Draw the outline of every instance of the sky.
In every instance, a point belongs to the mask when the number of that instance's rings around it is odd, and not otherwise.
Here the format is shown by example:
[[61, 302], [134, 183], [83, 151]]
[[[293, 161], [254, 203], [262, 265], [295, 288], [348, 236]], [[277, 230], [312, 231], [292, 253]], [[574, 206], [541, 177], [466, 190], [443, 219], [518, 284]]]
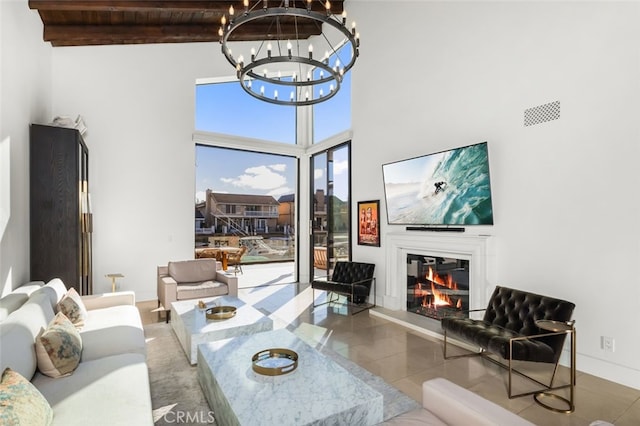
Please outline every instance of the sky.
[[239, 82], [237, 80], [224, 83], [202, 84], [196, 86], [196, 113], [195, 126], [197, 130], [228, 134], [291, 144], [295, 144], [296, 122], [296, 114], [295, 107], [275, 105], [255, 99], [244, 91]]
[[[255, 99], [244, 92], [237, 80], [224, 83], [201, 84], [196, 86], [196, 109], [195, 126], [197, 130], [241, 136], [291, 144], [295, 144], [296, 122], [296, 107], [275, 105]], [[283, 195], [296, 193], [296, 159], [292, 157], [196, 145], [196, 181], [195, 196], [196, 202], [204, 201], [207, 188], [214, 192], [261, 195], [271, 195], [277, 199]], [[318, 128], [314, 133], [315, 140], [321, 140], [351, 128], [350, 73], [347, 73], [340, 90], [332, 99], [314, 106], [314, 123]], [[348, 200], [348, 188], [347, 181], [348, 163], [346, 153], [336, 154], [334, 161], [334, 194], [343, 200]], [[321, 167], [314, 167], [314, 183], [317, 189], [326, 189], [326, 171]]]
[[290, 157], [197, 145], [196, 150], [196, 202], [205, 200], [206, 189], [210, 189], [214, 192], [243, 194], [270, 195], [277, 199], [282, 195], [295, 193], [296, 175], [296, 158]]
[[[296, 177], [296, 159], [292, 157], [235, 150], [201, 145], [196, 145], [196, 191], [195, 198], [196, 202], [204, 201], [207, 189], [221, 193], [249, 194], [258, 195], [271, 195], [277, 200], [280, 196], [295, 193]], [[346, 150], [339, 150], [334, 157], [334, 187], [335, 195], [342, 200], [348, 200], [348, 162]], [[326, 170], [321, 166], [315, 166], [314, 171], [314, 180], [315, 188], [326, 190]], [[322, 156], [316, 164], [324, 164], [326, 156]]]

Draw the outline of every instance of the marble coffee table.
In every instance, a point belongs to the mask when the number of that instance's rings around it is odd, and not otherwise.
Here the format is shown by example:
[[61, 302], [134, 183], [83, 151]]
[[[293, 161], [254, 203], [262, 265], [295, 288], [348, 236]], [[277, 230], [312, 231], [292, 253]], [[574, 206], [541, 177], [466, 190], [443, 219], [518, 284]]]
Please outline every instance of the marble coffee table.
[[210, 307], [217, 305], [222, 306], [233, 306], [237, 308], [236, 315], [231, 318], [223, 320], [196, 320], [196, 305], [199, 300], [190, 300], [174, 302], [171, 305], [171, 325], [187, 357], [192, 365], [197, 362], [197, 346], [201, 343], [238, 336], [273, 330], [273, 321], [256, 309], [233, 296], [221, 296], [201, 299]]
[[[197, 375], [218, 424], [231, 425], [374, 425], [383, 421], [383, 396], [339, 365], [285, 329], [280, 329], [256, 334], [202, 344], [198, 345], [198, 360]], [[256, 373], [252, 368], [252, 355], [270, 348], [283, 348], [295, 351], [299, 355], [297, 368], [289, 373], [277, 376], [266, 376]]]

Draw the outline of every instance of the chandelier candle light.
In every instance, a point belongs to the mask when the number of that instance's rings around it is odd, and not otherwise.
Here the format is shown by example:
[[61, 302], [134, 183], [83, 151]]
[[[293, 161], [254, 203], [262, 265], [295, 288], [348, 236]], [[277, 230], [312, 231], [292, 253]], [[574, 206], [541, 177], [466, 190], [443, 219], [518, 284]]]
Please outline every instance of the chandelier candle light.
[[[296, 106], [312, 105], [330, 99], [338, 92], [345, 74], [352, 68], [359, 53], [359, 35], [354, 21], [348, 30], [346, 10], [339, 15], [332, 14], [329, 0], [282, 0], [257, 0], [250, 6], [250, 0], [243, 0], [243, 11], [239, 13], [231, 5], [227, 15], [222, 15], [219, 33], [222, 52], [234, 69], [243, 89], [253, 97], [273, 104]], [[264, 28], [265, 34], [259, 42], [243, 41], [242, 34], [249, 28]], [[233, 42], [235, 53], [231, 49]]]

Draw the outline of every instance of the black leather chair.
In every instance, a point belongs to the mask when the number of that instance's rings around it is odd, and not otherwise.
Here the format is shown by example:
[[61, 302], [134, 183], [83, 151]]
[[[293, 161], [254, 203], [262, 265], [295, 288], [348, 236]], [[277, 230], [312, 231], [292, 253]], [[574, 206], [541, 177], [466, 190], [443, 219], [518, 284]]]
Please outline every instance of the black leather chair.
[[[338, 301], [340, 295], [346, 296], [347, 303], [353, 307], [352, 314], [358, 313], [375, 306], [375, 279], [374, 274], [375, 268], [375, 264], [359, 262], [338, 261], [335, 265], [332, 276], [321, 279], [314, 279], [312, 283], [314, 307]], [[315, 290], [320, 290], [327, 291], [327, 301], [316, 305], [315, 302]], [[370, 295], [372, 285], [373, 287], [373, 303], [367, 301]]]
[[[475, 310], [475, 312], [484, 311], [482, 320], [455, 316], [442, 318], [441, 323], [444, 334], [444, 359], [456, 358], [461, 356], [494, 354], [509, 362], [506, 366], [490, 357], [485, 358], [509, 370], [508, 394], [510, 398], [528, 395], [540, 392], [540, 390], [512, 395], [512, 371], [543, 386], [545, 391], [567, 387], [570, 385], [552, 387], [564, 343], [567, 335], [566, 331], [552, 332], [543, 330], [536, 325], [536, 321], [543, 320], [559, 321], [573, 327], [572, 315], [575, 305], [567, 301], [511, 288], [496, 286], [486, 309]], [[543, 383], [513, 368], [511, 362], [517, 360], [555, 364], [549, 384]], [[481, 352], [447, 357], [447, 339], [449, 335], [478, 347]]]

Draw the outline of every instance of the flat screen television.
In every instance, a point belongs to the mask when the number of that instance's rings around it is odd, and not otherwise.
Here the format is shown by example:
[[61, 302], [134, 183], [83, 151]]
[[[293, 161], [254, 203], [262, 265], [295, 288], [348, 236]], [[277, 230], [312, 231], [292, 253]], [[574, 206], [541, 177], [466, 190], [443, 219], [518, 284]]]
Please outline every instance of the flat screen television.
[[388, 224], [395, 225], [493, 225], [493, 216], [487, 141], [476, 144], [462, 147], [386, 164], [382, 165]]

